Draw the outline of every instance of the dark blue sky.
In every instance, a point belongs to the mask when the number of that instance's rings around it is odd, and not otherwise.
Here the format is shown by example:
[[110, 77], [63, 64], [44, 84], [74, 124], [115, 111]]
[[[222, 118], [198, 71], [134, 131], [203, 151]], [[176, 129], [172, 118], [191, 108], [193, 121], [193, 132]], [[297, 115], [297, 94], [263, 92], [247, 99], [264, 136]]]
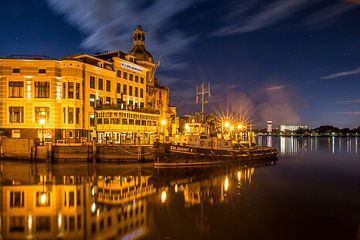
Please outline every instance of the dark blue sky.
[[205, 81], [212, 82], [212, 97], [207, 109], [220, 113], [233, 112], [241, 115], [245, 118], [264, 125], [266, 120], [271, 119], [275, 124], [292, 123], [303, 123], [315, 127], [319, 125], [330, 124], [342, 127], [360, 127], [360, 0], [277, 0], [273, 1], [257, 0], [140, 0], [136, 1], [128, 0], [50, 0], [46, 1], [24, 0], [13, 0], [1, 2], [0, 17], [1, 30], [0, 37], [0, 57], [12, 54], [43, 54], [59, 58], [81, 52], [92, 53], [97, 51], [118, 49], [126, 52], [131, 49], [132, 31], [140, 23], [147, 32], [147, 47], [156, 59], [161, 57], [161, 66], [157, 73], [161, 83], [170, 87], [172, 103], [177, 106], [179, 114], [188, 114], [200, 109], [195, 103], [195, 85]]

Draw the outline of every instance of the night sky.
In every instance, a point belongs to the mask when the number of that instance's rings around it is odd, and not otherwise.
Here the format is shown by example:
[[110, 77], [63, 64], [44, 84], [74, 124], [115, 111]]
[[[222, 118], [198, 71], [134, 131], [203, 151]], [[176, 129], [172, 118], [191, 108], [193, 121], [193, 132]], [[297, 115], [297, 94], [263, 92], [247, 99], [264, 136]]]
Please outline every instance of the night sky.
[[265, 125], [266, 120], [273, 120], [274, 125], [300, 123], [307, 124], [311, 127], [328, 124], [340, 127], [360, 127], [360, 1], [302, 0], [161, 0], [50, 0], [46, 1], [22, 0], [1, 1], [0, 16], [0, 56], [5, 57], [12, 54], [31, 54], [46, 55], [59, 58], [78, 53], [93, 53], [106, 50], [120, 50], [128, 53], [132, 46], [132, 32], [137, 25], [142, 25], [147, 34], [146, 44], [156, 61], [160, 57], [161, 65], [156, 74], [162, 84], [170, 87], [172, 104], [178, 106], [178, 115], [189, 114], [200, 110], [200, 105], [195, 105], [195, 86], [203, 81], [212, 83], [212, 95], [207, 110], [222, 114], [237, 114], [260, 125]]

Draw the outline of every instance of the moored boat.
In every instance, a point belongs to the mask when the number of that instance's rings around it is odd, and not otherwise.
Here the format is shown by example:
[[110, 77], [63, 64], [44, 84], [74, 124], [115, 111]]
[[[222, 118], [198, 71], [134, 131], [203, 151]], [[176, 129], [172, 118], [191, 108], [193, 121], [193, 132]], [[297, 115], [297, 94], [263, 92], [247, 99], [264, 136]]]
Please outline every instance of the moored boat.
[[209, 125], [198, 123], [192, 123], [187, 125], [188, 131], [183, 134], [175, 136], [169, 143], [156, 143], [155, 147], [157, 154], [155, 165], [157, 167], [197, 166], [202, 165], [222, 164], [227, 162], [236, 161], [247, 163], [256, 163], [270, 161], [274, 161], [278, 152], [276, 149], [268, 147], [254, 145], [251, 141], [233, 143], [231, 139], [226, 139], [209, 134]]

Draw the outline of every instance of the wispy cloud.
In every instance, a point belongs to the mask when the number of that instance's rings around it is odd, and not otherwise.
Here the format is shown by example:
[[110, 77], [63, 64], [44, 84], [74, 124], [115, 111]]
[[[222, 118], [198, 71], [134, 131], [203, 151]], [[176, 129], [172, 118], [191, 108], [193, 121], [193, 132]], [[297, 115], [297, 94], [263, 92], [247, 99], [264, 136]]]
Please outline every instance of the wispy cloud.
[[279, 85], [275, 86], [269, 87], [262, 89], [265, 91], [273, 91], [280, 90], [286, 87], [286, 85]]
[[334, 4], [328, 6], [310, 15], [304, 22], [312, 27], [314, 27], [318, 28], [329, 25], [332, 21], [334, 19], [340, 15], [345, 13], [351, 10], [356, 7], [357, 7], [357, 5], [349, 2], [350, 1], [341, 1], [343, 2], [338, 2]]
[[232, 8], [227, 17], [226, 21], [234, 24], [228, 25], [221, 29], [216, 32], [216, 35], [228, 35], [240, 33], [244, 33], [254, 31], [268, 26], [276, 23], [284, 19], [301, 10], [313, 1], [309, 0], [279, 0], [275, 2], [265, 5], [265, 7], [262, 7], [264, 2], [261, 4], [247, 8], [247, 12], [256, 10], [257, 13], [244, 18], [244, 15], [246, 15], [246, 11], [241, 11], [238, 9], [243, 9], [243, 3], [236, 6], [232, 6]]
[[[245, 0], [235, 4], [229, 5], [228, 12], [224, 20], [224, 26], [213, 34], [219, 36], [237, 34], [246, 33], [262, 29], [282, 21], [307, 8], [316, 5], [323, 0], [283, 0], [269, 1], [249, 0]], [[309, 17], [305, 18], [304, 23], [311, 26], [319, 27], [328, 25], [332, 19], [359, 6], [360, 0], [341, 0], [334, 3], [330, 3], [321, 9], [310, 13]]]
[[346, 112], [337, 112], [337, 114], [348, 115], [360, 115], [360, 111], [350, 111]]
[[352, 100], [347, 100], [335, 102], [340, 104], [355, 103], [360, 103], [360, 99], [350, 99]]
[[86, 49], [103, 50], [131, 50], [132, 32], [137, 25], [142, 25], [145, 30], [152, 30], [148, 33], [147, 44], [150, 51], [157, 57], [161, 56], [165, 65], [170, 68], [172, 64], [178, 62], [176, 54], [187, 48], [196, 38], [196, 36], [186, 36], [185, 33], [174, 27], [175, 23], [171, 21], [175, 15], [190, 7], [192, 3], [191, 1], [174, 0], [170, 2], [166, 0], [142, 1], [124, 0], [120, 1], [112, 0], [48, 0], [49, 6], [56, 12], [66, 17], [67, 21], [78, 28], [86, 37], [82, 44]]
[[360, 67], [358, 67], [354, 69], [353, 70], [340, 72], [331, 74], [332, 75], [329, 75], [321, 77], [321, 79], [333, 79], [341, 77], [345, 77], [355, 75], [360, 74]]

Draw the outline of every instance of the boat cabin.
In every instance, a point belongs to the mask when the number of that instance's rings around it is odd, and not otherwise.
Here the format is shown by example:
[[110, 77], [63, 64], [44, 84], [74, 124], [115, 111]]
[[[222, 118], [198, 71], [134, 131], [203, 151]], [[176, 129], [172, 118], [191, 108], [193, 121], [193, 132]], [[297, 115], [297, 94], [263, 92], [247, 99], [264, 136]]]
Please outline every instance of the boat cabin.
[[211, 137], [210, 132], [210, 126], [205, 124], [197, 123], [190, 123], [185, 125], [185, 133], [180, 135], [176, 135], [173, 140], [173, 144], [183, 146], [187, 146], [200, 148], [217, 149], [230, 150], [232, 147], [231, 140], [226, 140], [222, 138], [215, 137]]

